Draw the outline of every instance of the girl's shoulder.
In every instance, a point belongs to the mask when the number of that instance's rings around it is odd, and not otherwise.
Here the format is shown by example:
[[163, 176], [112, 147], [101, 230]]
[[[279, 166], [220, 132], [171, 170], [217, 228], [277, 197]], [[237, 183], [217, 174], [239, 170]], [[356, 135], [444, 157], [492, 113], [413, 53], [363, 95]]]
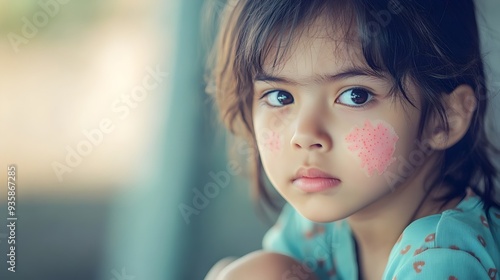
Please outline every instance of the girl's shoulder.
[[[419, 219], [411, 223], [404, 231], [392, 250], [386, 270], [386, 276], [394, 277], [398, 272], [405, 271], [409, 273], [423, 273], [425, 266], [428, 271], [444, 270], [443, 278], [452, 276], [461, 279], [457, 275], [464, 276], [466, 272], [467, 277], [476, 277], [482, 273], [492, 279], [496, 279], [497, 271], [500, 267], [500, 209], [492, 208], [486, 213], [483, 208], [483, 204], [478, 197], [469, 195], [460, 202], [456, 208], [447, 210], [440, 214], [433, 215]], [[446, 271], [452, 267], [457, 271]]]

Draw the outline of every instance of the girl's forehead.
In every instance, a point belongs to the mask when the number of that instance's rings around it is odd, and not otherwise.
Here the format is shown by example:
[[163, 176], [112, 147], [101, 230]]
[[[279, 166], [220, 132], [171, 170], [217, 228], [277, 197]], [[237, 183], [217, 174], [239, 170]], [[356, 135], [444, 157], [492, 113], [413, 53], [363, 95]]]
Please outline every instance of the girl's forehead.
[[277, 39], [270, 44], [270, 48], [265, 58], [262, 66], [264, 73], [287, 76], [306, 77], [313, 73], [326, 75], [339, 69], [354, 68], [369, 68], [364, 58], [360, 42], [355, 36], [347, 36], [347, 32], [345, 28], [339, 28], [325, 27], [323, 24], [316, 22], [315, 25], [310, 26], [301, 31], [297, 31], [287, 44], [280, 43]]

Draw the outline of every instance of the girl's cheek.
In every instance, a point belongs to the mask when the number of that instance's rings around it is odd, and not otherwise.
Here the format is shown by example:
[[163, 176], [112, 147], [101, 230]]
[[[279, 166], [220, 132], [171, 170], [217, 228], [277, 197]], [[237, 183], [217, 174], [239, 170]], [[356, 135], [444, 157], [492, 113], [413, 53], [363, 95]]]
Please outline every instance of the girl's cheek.
[[260, 141], [262, 145], [266, 152], [277, 153], [281, 151], [282, 145], [281, 136], [277, 132], [270, 130], [268, 130], [264, 132], [263, 131]]
[[360, 158], [361, 168], [363, 168], [369, 176], [373, 175], [375, 171], [380, 175], [396, 160], [393, 156], [396, 146], [396, 144], [399, 138], [391, 125], [381, 120], [373, 122], [367, 119], [363, 127], [356, 127], [352, 129], [345, 139], [348, 144], [348, 149]]

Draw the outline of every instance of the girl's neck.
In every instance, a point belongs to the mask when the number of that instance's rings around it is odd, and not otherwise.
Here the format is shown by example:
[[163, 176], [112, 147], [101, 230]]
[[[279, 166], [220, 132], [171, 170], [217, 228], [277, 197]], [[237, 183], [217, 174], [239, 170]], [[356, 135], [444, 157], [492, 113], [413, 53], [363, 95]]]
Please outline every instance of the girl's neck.
[[[397, 211], [397, 206], [395, 211], [387, 211], [384, 216], [376, 219], [372, 218], [356, 216], [351, 216], [348, 220], [353, 234], [353, 238], [356, 245], [356, 255], [358, 266], [358, 278], [364, 280], [377, 279], [381, 279], [385, 270], [392, 248], [397, 241], [404, 230], [411, 222], [434, 214], [438, 214], [448, 209], [454, 208], [463, 198], [456, 198], [446, 204], [441, 208], [426, 202], [437, 195], [433, 193], [420, 206], [407, 204], [405, 205], [412, 209], [417, 209], [416, 213], [406, 212], [404, 216], [402, 211]], [[372, 209], [366, 209], [368, 212]]]
[[460, 202], [461, 198], [455, 198], [444, 205], [436, 199], [442, 196], [447, 188], [442, 186], [428, 191], [423, 187], [432, 175], [432, 166], [429, 165], [422, 168], [413, 174], [412, 178], [408, 178], [407, 183], [398, 187], [397, 189], [366, 208], [352, 215], [347, 219], [358, 247], [360, 254], [367, 258], [374, 259], [382, 259], [386, 262], [394, 245], [406, 227], [415, 220], [431, 215], [440, 213], [445, 210], [453, 208]]

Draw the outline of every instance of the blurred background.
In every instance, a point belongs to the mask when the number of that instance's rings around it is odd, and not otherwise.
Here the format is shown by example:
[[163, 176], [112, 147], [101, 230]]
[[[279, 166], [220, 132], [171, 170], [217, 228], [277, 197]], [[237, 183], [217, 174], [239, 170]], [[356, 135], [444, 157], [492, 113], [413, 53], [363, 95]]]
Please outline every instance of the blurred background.
[[[52, 0], [28, 1], [0, 0], [0, 183], [0, 279], [75, 280], [105, 279], [112, 280], [201, 279], [217, 260], [230, 254], [237, 255], [259, 248], [262, 236], [267, 226], [257, 218], [248, 194], [248, 184], [240, 175], [241, 167], [233, 174], [228, 173], [224, 131], [218, 127], [211, 103], [203, 89], [204, 37], [200, 30], [203, 1], [119, 0]], [[8, 235], [7, 220], [7, 168], [10, 164], [17, 166], [16, 212], [16, 273], [7, 272]], [[209, 183], [229, 185], [206, 201], [199, 195]]]
[[[270, 225], [258, 217], [250, 199], [244, 167], [228, 159], [225, 133], [216, 122], [216, 114], [204, 89], [203, 73], [206, 37], [212, 35], [200, 29], [205, 2], [200, 0], [85, 0], [0, 0], [0, 187], [0, 279], [75, 280], [126, 280], [201, 279], [216, 261], [227, 256], [240, 256], [261, 246], [262, 236]], [[486, 61], [488, 65], [493, 107], [489, 120], [498, 120], [500, 63], [500, 33], [492, 27], [500, 25], [499, 2], [495, 0], [478, 1]], [[16, 273], [8, 272], [7, 183], [7, 166], [16, 166]], [[216, 14], [224, 6], [222, 2], [213, 6]]]

